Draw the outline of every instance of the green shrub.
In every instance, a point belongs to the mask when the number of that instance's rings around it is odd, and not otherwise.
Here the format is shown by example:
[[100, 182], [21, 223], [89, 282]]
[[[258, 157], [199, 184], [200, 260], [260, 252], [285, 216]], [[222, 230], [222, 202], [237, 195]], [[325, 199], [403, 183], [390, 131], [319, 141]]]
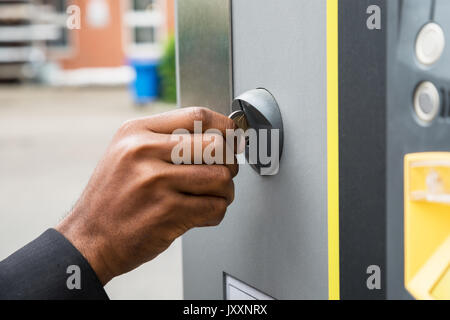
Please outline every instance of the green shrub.
[[171, 36], [168, 41], [165, 48], [164, 53], [159, 66], [159, 72], [161, 83], [161, 99], [166, 102], [172, 103], [176, 103], [177, 96], [176, 89], [176, 59], [175, 44], [175, 40], [174, 36]]

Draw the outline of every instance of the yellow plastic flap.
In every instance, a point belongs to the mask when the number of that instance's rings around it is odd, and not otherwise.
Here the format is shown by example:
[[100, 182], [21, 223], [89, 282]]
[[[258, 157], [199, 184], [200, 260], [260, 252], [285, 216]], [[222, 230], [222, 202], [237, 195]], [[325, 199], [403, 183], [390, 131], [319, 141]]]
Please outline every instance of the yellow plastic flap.
[[446, 295], [447, 271], [450, 264], [450, 153], [418, 153], [405, 156], [405, 201], [404, 205], [405, 213], [405, 285], [414, 297], [421, 299], [440, 299]]

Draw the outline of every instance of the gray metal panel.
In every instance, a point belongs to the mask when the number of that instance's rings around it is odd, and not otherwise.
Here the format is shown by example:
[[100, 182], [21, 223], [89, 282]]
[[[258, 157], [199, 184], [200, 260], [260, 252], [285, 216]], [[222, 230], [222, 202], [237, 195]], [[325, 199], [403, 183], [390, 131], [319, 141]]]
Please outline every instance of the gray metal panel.
[[[281, 109], [285, 133], [285, 147], [278, 176], [260, 177], [248, 166], [242, 166], [240, 174], [236, 179], [236, 198], [222, 224], [216, 228], [192, 230], [183, 239], [184, 291], [186, 299], [223, 299], [223, 271], [277, 299], [328, 298], [327, 202], [326, 89], [326, 0], [284, 0], [282, 4], [272, 0], [233, 1], [233, 35], [234, 89], [237, 95], [254, 88], [263, 87], [269, 90], [276, 98]], [[198, 92], [199, 88], [192, 88], [193, 92]], [[189, 93], [181, 91], [182, 96]]]
[[183, 0], [177, 2], [177, 36], [178, 90], [178, 102], [180, 106], [203, 106], [212, 108], [224, 114], [228, 114], [231, 109], [232, 88], [231, 33], [231, 4], [229, 0]]

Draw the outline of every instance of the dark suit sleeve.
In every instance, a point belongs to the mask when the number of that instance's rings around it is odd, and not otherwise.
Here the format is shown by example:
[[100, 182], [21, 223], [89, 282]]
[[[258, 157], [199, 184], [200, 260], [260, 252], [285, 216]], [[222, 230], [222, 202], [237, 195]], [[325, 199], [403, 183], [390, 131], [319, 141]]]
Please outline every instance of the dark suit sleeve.
[[[0, 262], [0, 299], [26, 299], [45, 300], [74, 299], [89, 299], [106, 300], [108, 297], [95, 273], [87, 261], [82, 255], [67, 239], [54, 229], [49, 229], [39, 237], [4, 260]], [[73, 288], [78, 283], [81, 289]], [[77, 283], [76, 279], [81, 279]], [[80, 272], [74, 271], [75, 268]]]

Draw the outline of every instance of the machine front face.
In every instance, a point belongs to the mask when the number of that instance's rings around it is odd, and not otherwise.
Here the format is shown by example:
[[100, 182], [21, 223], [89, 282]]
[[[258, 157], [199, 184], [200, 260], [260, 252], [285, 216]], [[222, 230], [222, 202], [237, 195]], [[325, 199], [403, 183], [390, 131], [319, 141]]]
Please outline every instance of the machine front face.
[[[448, 293], [449, 229], [432, 227], [438, 215], [446, 225], [448, 218], [445, 214], [448, 204], [423, 204], [407, 190], [424, 188], [424, 177], [433, 173], [433, 167], [425, 174], [412, 163], [438, 159], [437, 171], [444, 182], [450, 181], [448, 154], [450, 147], [450, 15], [450, 0], [273, 0], [180, 0], [178, 4], [178, 26], [179, 102], [181, 106], [205, 105], [225, 114], [231, 113], [232, 99], [253, 89], [264, 88], [274, 96], [280, 109], [284, 132], [284, 146], [278, 175], [262, 177], [248, 165], [242, 166], [236, 181], [236, 198], [220, 227], [190, 231], [183, 239], [184, 290], [186, 299], [220, 299], [224, 298], [273, 299], [379, 299], [442, 298]], [[432, 236], [440, 232], [425, 251], [416, 248], [424, 238]], [[421, 228], [426, 223], [431, 229]]]

